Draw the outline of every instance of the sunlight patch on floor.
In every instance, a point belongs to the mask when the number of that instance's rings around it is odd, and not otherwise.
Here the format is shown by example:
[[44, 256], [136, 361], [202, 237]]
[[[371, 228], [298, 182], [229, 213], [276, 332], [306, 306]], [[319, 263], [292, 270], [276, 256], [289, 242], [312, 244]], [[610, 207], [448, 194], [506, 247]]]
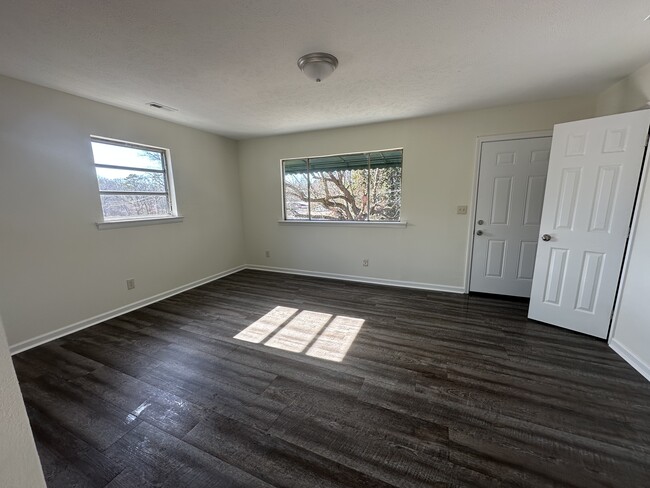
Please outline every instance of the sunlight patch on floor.
[[364, 319], [342, 316], [333, 316], [329, 314], [305, 310], [299, 312], [297, 308], [277, 307], [236, 335], [233, 338], [254, 343], [260, 343], [269, 338], [263, 345], [296, 353], [304, 353], [309, 356], [336, 362], [342, 361], [356, 338], [364, 323]]
[[289, 322], [270, 339], [265, 345], [293, 352], [302, 352], [311, 342], [332, 317], [330, 314], [307, 311], [301, 311], [298, 315]]
[[277, 306], [261, 318], [236, 335], [233, 338], [254, 343], [260, 343], [293, 316], [299, 310], [293, 308]]
[[341, 316], [336, 316], [328, 325], [309, 349], [306, 353], [307, 355], [332, 361], [341, 362], [347, 353], [350, 347], [354, 341], [364, 322], [363, 319]]

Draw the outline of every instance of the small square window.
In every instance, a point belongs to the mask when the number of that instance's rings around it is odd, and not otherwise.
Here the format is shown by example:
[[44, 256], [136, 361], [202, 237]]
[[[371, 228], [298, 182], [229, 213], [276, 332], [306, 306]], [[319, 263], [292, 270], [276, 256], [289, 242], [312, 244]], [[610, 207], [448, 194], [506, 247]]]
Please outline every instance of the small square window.
[[172, 188], [168, 154], [166, 149], [95, 137], [91, 137], [91, 142], [103, 214], [105, 221], [172, 217], [177, 215], [175, 208], [175, 200]]

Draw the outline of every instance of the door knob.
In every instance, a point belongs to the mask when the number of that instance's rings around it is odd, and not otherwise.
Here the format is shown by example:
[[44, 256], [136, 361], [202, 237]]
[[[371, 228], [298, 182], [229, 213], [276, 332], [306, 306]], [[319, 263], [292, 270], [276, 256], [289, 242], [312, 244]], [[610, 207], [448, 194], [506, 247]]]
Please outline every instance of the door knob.
[[551, 236], [548, 234], [543, 234], [541, 237], [542, 240], [545, 241], [549, 241], [551, 240]]
[[478, 220], [477, 224], [479, 225], [483, 225], [484, 223], [484, 221], [482, 220]]
[[477, 230], [476, 233], [477, 236], [479, 236], [483, 235], [483, 231], [481, 230]]

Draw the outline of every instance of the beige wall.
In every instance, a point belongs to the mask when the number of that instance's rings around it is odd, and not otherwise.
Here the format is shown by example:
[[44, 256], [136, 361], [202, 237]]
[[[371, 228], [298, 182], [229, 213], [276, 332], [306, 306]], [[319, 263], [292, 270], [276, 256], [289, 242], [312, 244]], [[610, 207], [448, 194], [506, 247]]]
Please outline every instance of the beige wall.
[[0, 318], [0, 486], [6, 488], [20, 488], [27, 487], [32, 488], [45, 487], [45, 482], [20, 391], [6, 341], [4, 328]]
[[[646, 159], [645, 169], [646, 177], [640, 192], [640, 198], [637, 204], [637, 223], [626, 261], [627, 272], [619, 292], [619, 301], [610, 342], [615, 349], [650, 379], [650, 300], [650, 232], [650, 171], [648, 159]], [[614, 85], [600, 95], [598, 106], [599, 114], [605, 114], [632, 110], [645, 104], [650, 98], [650, 65], [649, 63], [625, 79]]]
[[[456, 205], [470, 205], [475, 163], [476, 139], [480, 136], [552, 129], [556, 123], [594, 116], [595, 98], [585, 97], [533, 103], [354, 127], [247, 140], [240, 142], [240, 165], [246, 250], [249, 264], [346, 275], [421, 284], [433, 288], [462, 290], [464, 285], [469, 227], [468, 216], [456, 214]], [[280, 159], [389, 148], [404, 147], [402, 217], [409, 222], [406, 228], [371, 227], [334, 225], [297, 225], [277, 224], [282, 217], [281, 179]], [[364, 257], [370, 260], [370, 267], [361, 267]], [[271, 251], [271, 258], [265, 258], [265, 250]]]
[[650, 99], [650, 62], [627, 77], [611, 86], [599, 95], [597, 101], [597, 115], [607, 115], [637, 110], [645, 106]]
[[[244, 263], [236, 142], [216, 135], [188, 128], [5, 77], [0, 77], [0, 302], [9, 343], [13, 345], [224, 271]], [[103, 230], [98, 230], [95, 224], [102, 216], [89, 138], [90, 134], [170, 148], [179, 210], [186, 219], [181, 223]], [[124, 281], [135, 277], [136, 289], [128, 292]]]

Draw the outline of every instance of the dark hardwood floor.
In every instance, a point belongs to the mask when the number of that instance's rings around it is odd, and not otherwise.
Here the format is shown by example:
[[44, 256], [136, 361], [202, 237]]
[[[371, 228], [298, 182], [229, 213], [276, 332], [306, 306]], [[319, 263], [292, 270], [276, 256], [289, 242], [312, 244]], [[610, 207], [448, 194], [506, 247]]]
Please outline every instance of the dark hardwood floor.
[[49, 487], [311, 487], [422, 487], [509, 486], [650, 487], [650, 385], [602, 341], [526, 320], [526, 303], [251, 271], [244, 271], [15, 356], [14, 361]]

